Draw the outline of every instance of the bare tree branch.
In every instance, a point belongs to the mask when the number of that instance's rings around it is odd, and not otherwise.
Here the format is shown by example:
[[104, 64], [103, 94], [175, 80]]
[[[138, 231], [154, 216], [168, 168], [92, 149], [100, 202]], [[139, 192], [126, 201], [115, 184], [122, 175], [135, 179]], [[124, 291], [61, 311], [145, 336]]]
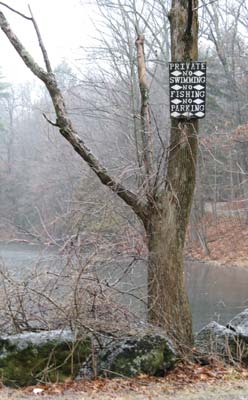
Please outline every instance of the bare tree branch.
[[43, 114], [42, 114], [46, 121], [50, 124], [55, 127], [59, 127], [58, 124], [57, 124], [49, 119], [44, 112]]
[[48, 73], [52, 73], [52, 70], [50, 62], [46, 49], [42, 40], [42, 38], [37, 24], [32, 12], [30, 5], [28, 7], [32, 18], [32, 22], [37, 35], [38, 40], [39, 44], [40, 47], [43, 55], [43, 57], [46, 67]]
[[[47, 72], [37, 64], [12, 30], [7, 20], [2, 12], [0, 12], [0, 27], [25, 64], [32, 72], [36, 76], [44, 83], [51, 97], [56, 115], [57, 118], [56, 123], [58, 125], [61, 135], [71, 144], [74, 149], [95, 173], [103, 184], [107, 186], [122, 199], [125, 203], [129, 205], [140, 219], [146, 224], [146, 206], [135, 193], [127, 189], [120, 183], [108, 174], [107, 170], [93, 154], [76, 132], [68, 115], [66, 109], [63, 96], [58, 86], [55, 76], [52, 72]], [[45, 51], [45, 57], [48, 57]]]
[[7, 8], [13, 12], [28, 20], [32, 20], [32, 18], [27, 16], [20, 12], [14, 9], [5, 3], [0, 1], [0, 5], [1, 5]]
[[15, 49], [26, 65], [36, 76], [46, 84], [45, 81], [47, 80], [48, 76], [44, 70], [36, 63], [32, 57], [25, 48], [11, 29], [11, 28], [7, 20], [2, 12], [0, 12], [0, 26], [3, 31], [8, 38], [12, 45]]
[[213, 1], [209, 1], [209, 2], [205, 4], [205, 2], [200, 6], [193, 8], [192, 11], [196, 11], [201, 8], [204, 7], [205, 7], [213, 3], [217, 2], [217, 0], [211, 0]]
[[[141, 133], [143, 144], [144, 164], [147, 178], [148, 182], [148, 188], [151, 188], [151, 179], [153, 172], [153, 143], [151, 122], [149, 100], [149, 90], [146, 77], [146, 70], [144, 50], [144, 36], [140, 34], [136, 40], [137, 56], [138, 71], [140, 92], [141, 96]], [[152, 192], [149, 190], [150, 194]]]

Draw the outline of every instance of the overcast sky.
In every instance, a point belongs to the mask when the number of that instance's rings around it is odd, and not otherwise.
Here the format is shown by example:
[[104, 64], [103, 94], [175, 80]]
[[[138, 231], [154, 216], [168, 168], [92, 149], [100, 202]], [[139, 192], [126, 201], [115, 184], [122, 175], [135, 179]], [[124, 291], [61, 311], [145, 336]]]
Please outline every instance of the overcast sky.
[[[62, 60], [66, 60], [73, 64], [74, 60], [79, 57], [79, 53], [78, 49], [80, 45], [87, 45], [90, 39], [95, 33], [92, 21], [94, 8], [90, 5], [88, 0], [5, 0], [6, 4], [28, 15], [28, 3], [31, 7], [34, 15], [37, 21], [53, 67], [60, 63]], [[0, 31], [0, 47], [1, 57], [0, 66], [5, 79], [10, 82], [20, 82], [28, 79], [32, 79], [32, 75], [27, 69], [8, 41], [2, 31]], [[12, 28], [35, 59], [42, 65], [42, 60], [33, 27], [31, 22], [15, 14], [4, 7], [0, 5], [0, 10], [4, 12]]]

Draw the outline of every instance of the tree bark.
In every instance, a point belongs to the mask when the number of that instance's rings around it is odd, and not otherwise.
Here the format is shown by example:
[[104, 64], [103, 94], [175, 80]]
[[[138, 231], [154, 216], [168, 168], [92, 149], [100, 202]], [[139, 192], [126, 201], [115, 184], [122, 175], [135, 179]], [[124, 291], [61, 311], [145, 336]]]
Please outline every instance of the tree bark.
[[[186, 351], [191, 348], [193, 341], [191, 316], [188, 299], [184, 284], [183, 254], [186, 231], [189, 219], [195, 185], [196, 173], [197, 143], [197, 135], [198, 125], [197, 120], [183, 120], [173, 119], [171, 125], [171, 133], [168, 166], [164, 190], [157, 198], [154, 204], [150, 206], [147, 229], [149, 252], [148, 275], [148, 301], [149, 309], [148, 313], [150, 322], [161, 325], [181, 351]], [[198, 38], [197, 1], [172, 0], [172, 8], [169, 16], [171, 25], [171, 53], [172, 61], [188, 61], [197, 60], [198, 54], [197, 44]]]

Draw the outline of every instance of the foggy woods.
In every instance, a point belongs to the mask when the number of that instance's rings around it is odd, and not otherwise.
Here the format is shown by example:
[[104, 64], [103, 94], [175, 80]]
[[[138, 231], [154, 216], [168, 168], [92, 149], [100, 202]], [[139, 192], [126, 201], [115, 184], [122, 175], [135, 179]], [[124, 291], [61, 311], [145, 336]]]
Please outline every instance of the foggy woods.
[[[181, 352], [192, 345], [192, 329], [187, 297], [184, 288], [183, 262], [185, 241], [187, 254], [192, 256], [192, 251], [211, 258], [211, 245], [208, 241], [207, 225], [212, 218], [217, 222], [219, 207], [225, 207], [222, 215], [239, 220], [248, 217], [247, 151], [248, 147], [248, 50], [246, 41], [248, 9], [245, 0], [219, 1], [175, 0], [171, 2], [158, 0], [139, 2], [128, 1], [109, 2], [98, 0], [95, 5], [99, 13], [102, 27], [93, 47], [82, 47], [80, 60], [71, 63], [61, 62], [53, 71], [34, 16], [20, 16], [23, 24], [32, 23], [39, 41], [45, 67], [37, 65], [22, 45], [22, 38], [14, 36], [15, 26], [9, 27], [5, 18], [11, 11], [0, 4], [0, 26], [26, 65], [46, 87], [25, 83], [13, 85], [1, 75], [0, 92], [0, 139], [1, 143], [0, 164], [1, 187], [0, 192], [0, 240], [18, 239], [54, 245], [61, 249], [70, 246], [84, 249], [93, 246], [108, 257], [129, 256], [136, 260], [148, 261], [148, 320], [164, 328]], [[205, 118], [199, 122], [195, 119], [171, 120], [169, 104], [169, 71], [168, 64], [171, 60], [184, 62], [203, 61], [207, 63], [207, 93]], [[201, 83], [203, 78], [185, 78], [184, 83]], [[180, 111], [183, 107], [175, 105], [173, 111]], [[198, 104], [194, 111], [202, 111]]]

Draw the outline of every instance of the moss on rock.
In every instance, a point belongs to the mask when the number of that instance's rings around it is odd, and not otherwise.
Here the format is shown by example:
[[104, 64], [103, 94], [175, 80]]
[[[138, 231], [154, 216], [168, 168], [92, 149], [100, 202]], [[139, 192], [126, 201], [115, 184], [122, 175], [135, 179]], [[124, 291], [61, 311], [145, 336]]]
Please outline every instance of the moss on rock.
[[66, 378], [76, 376], [82, 363], [88, 356], [91, 350], [90, 339], [86, 338], [80, 340], [76, 340], [71, 332], [51, 331], [52, 332], [23, 334], [1, 338], [0, 341], [0, 373], [2, 382], [8, 386], [21, 386], [35, 384], [39, 381], [50, 381], [48, 382], [62, 381]]
[[120, 375], [123, 376], [134, 376], [143, 373], [154, 376], [158, 376], [163, 375], [166, 369], [173, 367], [176, 361], [176, 354], [168, 338], [164, 336], [156, 334], [123, 338], [110, 345], [103, 351], [99, 354], [98, 361], [98, 366], [99, 374], [112, 377]]

